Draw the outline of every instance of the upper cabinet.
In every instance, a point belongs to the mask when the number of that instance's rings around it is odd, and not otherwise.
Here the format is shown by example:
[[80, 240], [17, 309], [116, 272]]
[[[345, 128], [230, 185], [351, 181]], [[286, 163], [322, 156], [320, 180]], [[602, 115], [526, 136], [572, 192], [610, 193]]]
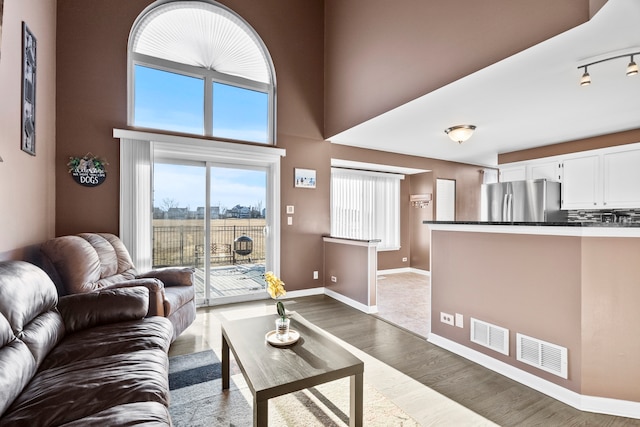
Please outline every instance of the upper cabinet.
[[527, 166], [528, 174], [528, 179], [536, 180], [539, 179], [545, 179], [550, 181], [559, 182], [561, 181], [561, 164], [557, 161], [548, 161], [546, 162], [534, 163]]
[[640, 208], [640, 143], [582, 152], [506, 165], [501, 168], [501, 182], [523, 179], [544, 179], [561, 182], [562, 197], [561, 208], [565, 210], [584, 209], [619, 209]]
[[561, 189], [562, 194], [561, 209], [598, 209], [602, 207], [601, 191], [598, 184], [601, 181], [599, 172], [600, 156], [596, 155], [567, 159], [562, 162], [562, 180]]
[[603, 199], [604, 205], [608, 208], [635, 208], [640, 207], [640, 149], [613, 153], [603, 154], [602, 158], [603, 166], [603, 179], [604, 183], [603, 194]]
[[509, 182], [523, 180], [527, 179], [526, 174], [526, 167], [524, 165], [520, 166], [507, 168], [500, 168], [500, 182]]

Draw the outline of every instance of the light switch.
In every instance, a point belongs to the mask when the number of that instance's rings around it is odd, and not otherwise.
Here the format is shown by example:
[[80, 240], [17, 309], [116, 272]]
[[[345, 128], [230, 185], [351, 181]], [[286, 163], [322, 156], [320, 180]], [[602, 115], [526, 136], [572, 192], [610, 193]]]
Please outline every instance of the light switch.
[[294, 206], [292, 205], [287, 205], [286, 208], [286, 213], [289, 214], [294, 214]]
[[289, 225], [293, 225], [293, 217], [289, 216], [287, 218], [287, 224]]

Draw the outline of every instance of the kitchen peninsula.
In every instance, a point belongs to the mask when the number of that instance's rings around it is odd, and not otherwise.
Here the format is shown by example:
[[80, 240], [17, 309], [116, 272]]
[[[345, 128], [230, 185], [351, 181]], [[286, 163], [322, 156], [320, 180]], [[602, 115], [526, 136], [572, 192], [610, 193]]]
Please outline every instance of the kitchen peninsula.
[[640, 230], [639, 224], [442, 222], [424, 221], [431, 233], [431, 280], [432, 298], [430, 342], [455, 352], [575, 407], [584, 410], [640, 418], [640, 365], [637, 360], [640, 355]]

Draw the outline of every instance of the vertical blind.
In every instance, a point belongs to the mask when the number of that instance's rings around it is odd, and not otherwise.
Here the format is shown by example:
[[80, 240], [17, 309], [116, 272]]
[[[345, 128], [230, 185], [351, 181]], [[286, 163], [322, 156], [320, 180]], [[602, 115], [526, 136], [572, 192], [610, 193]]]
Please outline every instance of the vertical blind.
[[331, 179], [331, 235], [337, 237], [364, 240], [380, 239], [378, 250], [396, 250], [400, 248], [400, 180], [405, 177], [401, 175], [353, 170], [348, 169], [332, 168]]

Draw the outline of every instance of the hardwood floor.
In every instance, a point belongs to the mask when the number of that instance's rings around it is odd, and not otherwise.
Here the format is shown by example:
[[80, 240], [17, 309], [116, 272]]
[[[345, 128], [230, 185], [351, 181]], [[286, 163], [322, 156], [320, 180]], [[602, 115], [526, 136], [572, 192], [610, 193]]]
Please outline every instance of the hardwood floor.
[[[582, 412], [427, 342], [424, 338], [393, 325], [377, 317], [365, 314], [324, 295], [286, 300], [287, 309], [297, 311], [310, 321], [346, 342], [482, 416], [502, 426], [640, 426], [640, 420]], [[170, 350], [170, 354], [198, 351], [203, 347], [220, 344], [208, 343], [198, 337], [187, 334], [178, 338]], [[228, 306], [200, 309], [211, 312], [241, 309], [242, 303]], [[264, 300], [264, 306], [273, 306], [273, 300]], [[212, 337], [219, 335], [208, 331]], [[256, 302], [248, 303], [255, 306]]]

